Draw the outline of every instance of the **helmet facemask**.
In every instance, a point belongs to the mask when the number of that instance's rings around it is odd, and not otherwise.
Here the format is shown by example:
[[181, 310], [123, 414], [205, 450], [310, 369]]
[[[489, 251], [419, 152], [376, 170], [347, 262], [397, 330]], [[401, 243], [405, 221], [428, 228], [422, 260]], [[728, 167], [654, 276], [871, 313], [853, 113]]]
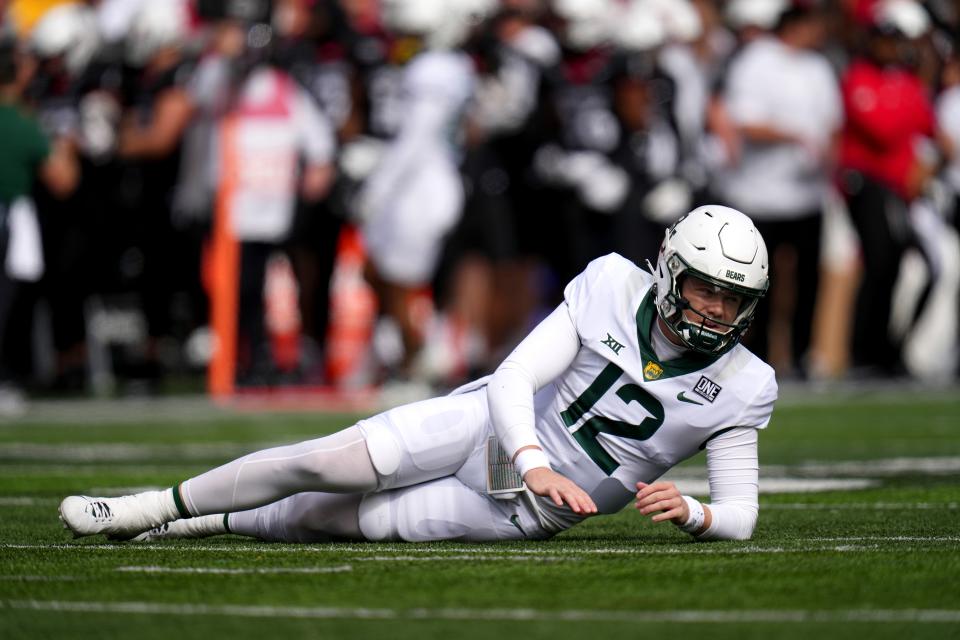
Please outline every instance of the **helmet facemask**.
[[[688, 348], [698, 352], [713, 355], [722, 354], [734, 346], [743, 336], [750, 324], [760, 297], [756, 292], [733, 286], [710, 277], [687, 266], [679, 256], [673, 256], [668, 262], [671, 285], [661, 304], [660, 315], [669, 328], [680, 340]], [[683, 283], [690, 276], [700, 279], [718, 291], [727, 291], [737, 294], [742, 299], [733, 322], [726, 322], [721, 319], [709, 316], [694, 307], [682, 294]]]

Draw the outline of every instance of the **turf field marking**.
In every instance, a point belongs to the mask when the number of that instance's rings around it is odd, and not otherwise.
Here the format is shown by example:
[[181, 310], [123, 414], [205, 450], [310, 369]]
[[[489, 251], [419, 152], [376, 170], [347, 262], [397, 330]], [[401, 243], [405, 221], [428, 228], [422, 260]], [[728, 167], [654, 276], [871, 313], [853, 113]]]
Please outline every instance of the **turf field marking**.
[[342, 573], [352, 571], [352, 565], [342, 565], [330, 567], [308, 567], [294, 568], [276, 567], [242, 568], [202, 567], [173, 567], [151, 566], [123, 566], [115, 568], [116, 572], [137, 573], [185, 574], [216, 574], [231, 575], [254, 574], [317, 574]]
[[807, 540], [820, 542], [845, 541], [860, 541], [901, 542], [960, 542], [960, 536], [936, 536], [932, 537], [914, 536], [844, 536], [842, 537], [819, 537], [807, 538]]
[[354, 561], [373, 562], [402, 562], [447, 561], [509, 561], [514, 562], [519, 561], [552, 562], [579, 562], [581, 558], [573, 557], [538, 557], [531, 555], [474, 555], [469, 554], [465, 555], [406, 556], [379, 556], [350, 558]]
[[63, 475], [72, 479], [84, 476], [102, 476], [106, 474], [121, 475], [156, 475], [160, 474], [173, 475], [178, 478], [189, 475], [194, 468], [197, 473], [209, 470], [207, 465], [196, 463], [185, 465], [181, 463], [171, 463], [167, 465], [148, 465], [132, 462], [128, 463], [112, 463], [107, 467], [101, 464], [68, 465], [64, 464], [6, 464], [0, 463], [0, 477], [8, 477], [21, 478], [25, 476], [58, 477]]
[[[795, 546], [770, 546], [749, 545], [726, 548], [690, 543], [661, 546], [608, 548], [572, 548], [556, 549], [546, 548], [508, 549], [486, 546], [421, 549], [396, 546], [331, 544], [327, 545], [265, 544], [191, 545], [157, 543], [137, 544], [26, 544], [8, 543], [0, 544], [0, 548], [29, 550], [90, 551], [134, 551], [161, 552], [272, 553], [353, 553], [364, 554], [390, 552], [402, 553], [404, 556], [364, 556], [372, 560], [379, 557], [390, 558], [428, 554], [438, 558], [452, 558], [458, 555], [469, 561], [484, 556], [507, 559], [517, 556], [541, 559], [583, 555], [733, 555], [739, 554], [872, 551], [900, 553], [904, 551], [903, 544], [883, 549], [878, 543], [901, 543], [905, 542], [950, 543], [960, 542], [959, 536], [935, 536], [931, 537], [913, 536], [866, 536], [859, 537], [806, 538], [797, 541], [828, 543], [839, 542], [848, 543], [841, 545], [826, 544]], [[915, 551], [941, 551], [933, 548], [910, 547]]]
[[81, 579], [73, 576], [62, 575], [58, 576], [36, 575], [0, 575], [0, 581], [13, 581], [36, 582], [49, 582], [74, 581]]
[[247, 442], [218, 441], [213, 443], [147, 444], [117, 443], [64, 442], [53, 444], [47, 444], [24, 442], [5, 442], [0, 450], [0, 457], [5, 460], [32, 461], [57, 461], [71, 463], [151, 461], [160, 458], [174, 458], [178, 460], [205, 460], [213, 458], [232, 458], [254, 451], [290, 443], [289, 441]]
[[91, 487], [83, 492], [84, 495], [93, 496], [118, 496], [129, 495], [148, 491], [161, 490], [169, 490], [171, 486], [151, 485], [143, 485], [141, 486], [115, 487]]
[[146, 602], [123, 602], [14, 600], [1, 603], [3, 608], [61, 612], [217, 616], [270, 618], [421, 620], [536, 621], [636, 622], [723, 623], [768, 622], [879, 622], [960, 623], [960, 610], [911, 609], [865, 610], [756, 610], [722, 611], [688, 610], [644, 611], [562, 610], [555, 611], [524, 608], [508, 609], [425, 608], [403, 609], [331, 607], [286, 607], [231, 605], [199, 605]]
[[48, 505], [58, 504], [60, 500], [53, 498], [40, 498], [25, 496], [4, 496], [0, 498], [0, 507], [14, 507], [25, 506]]
[[836, 461], [832, 462], [810, 461], [789, 468], [808, 474], [820, 476], [825, 475], [847, 475], [873, 477], [884, 477], [916, 473], [930, 475], [954, 474], [960, 471], [960, 456], [941, 456], [937, 457], [903, 457], [857, 461]]
[[[857, 478], [835, 479], [831, 478], [815, 479], [788, 477], [768, 477], [763, 475], [765, 469], [761, 468], [761, 478], [759, 486], [759, 494], [803, 493], [824, 492], [843, 490], [860, 490], [874, 487], [880, 485], [878, 481], [865, 478]], [[710, 490], [708, 481], [704, 478], [692, 478], [672, 477], [668, 474], [665, 478], [673, 480], [681, 493], [694, 496], [709, 495]]]
[[860, 502], [862, 503], [760, 503], [761, 510], [767, 509], [778, 510], [935, 510], [954, 510], [960, 508], [960, 503], [955, 502], [943, 503], [899, 503], [893, 502], [881, 503]]

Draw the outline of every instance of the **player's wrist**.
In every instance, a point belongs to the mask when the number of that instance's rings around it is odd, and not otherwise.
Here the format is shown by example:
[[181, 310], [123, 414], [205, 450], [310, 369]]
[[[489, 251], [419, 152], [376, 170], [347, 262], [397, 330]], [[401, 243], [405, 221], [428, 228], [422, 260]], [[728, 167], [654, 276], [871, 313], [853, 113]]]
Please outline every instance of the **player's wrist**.
[[682, 531], [695, 535], [702, 530], [706, 519], [706, 513], [703, 504], [691, 497], [684, 495], [682, 498], [686, 504], [688, 509], [688, 516], [685, 521], [681, 523], [676, 524]]
[[544, 451], [538, 447], [528, 447], [518, 452], [515, 457], [514, 462], [516, 468], [521, 477], [524, 477], [527, 472], [535, 468], [550, 468], [549, 460]]

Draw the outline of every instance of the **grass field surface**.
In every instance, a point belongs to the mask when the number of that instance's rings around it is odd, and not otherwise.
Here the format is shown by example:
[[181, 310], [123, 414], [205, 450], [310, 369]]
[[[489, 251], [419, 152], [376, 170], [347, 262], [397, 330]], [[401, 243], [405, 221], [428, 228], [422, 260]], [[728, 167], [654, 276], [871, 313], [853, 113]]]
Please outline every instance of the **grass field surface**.
[[[150, 544], [110, 543], [99, 537], [73, 541], [57, 520], [57, 503], [65, 494], [118, 494], [149, 487], [164, 487], [250, 450], [325, 434], [353, 422], [355, 415], [233, 413], [190, 402], [113, 406], [37, 411], [22, 420], [0, 424], [0, 638], [424, 638], [704, 637], [717, 638], [960, 638], [960, 394], [953, 390], [933, 394], [794, 395], [777, 408], [770, 428], [761, 435], [761, 506], [759, 523], [752, 541], [697, 544], [670, 525], [653, 525], [630, 508], [617, 515], [594, 519], [547, 542], [484, 544], [268, 544], [235, 536]], [[702, 454], [669, 474], [683, 487], [705, 498], [705, 466]]]

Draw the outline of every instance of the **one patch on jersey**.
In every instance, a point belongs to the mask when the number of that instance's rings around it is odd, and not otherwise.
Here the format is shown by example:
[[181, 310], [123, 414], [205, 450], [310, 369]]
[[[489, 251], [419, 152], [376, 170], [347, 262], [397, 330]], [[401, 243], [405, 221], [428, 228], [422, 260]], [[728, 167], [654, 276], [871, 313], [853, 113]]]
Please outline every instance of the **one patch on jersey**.
[[658, 364], [650, 360], [643, 370], [644, 378], [649, 381], [658, 379], [663, 373], [663, 368]]
[[705, 376], [701, 376], [693, 390], [694, 392], [708, 401], [712, 404], [722, 389], [722, 387]]

